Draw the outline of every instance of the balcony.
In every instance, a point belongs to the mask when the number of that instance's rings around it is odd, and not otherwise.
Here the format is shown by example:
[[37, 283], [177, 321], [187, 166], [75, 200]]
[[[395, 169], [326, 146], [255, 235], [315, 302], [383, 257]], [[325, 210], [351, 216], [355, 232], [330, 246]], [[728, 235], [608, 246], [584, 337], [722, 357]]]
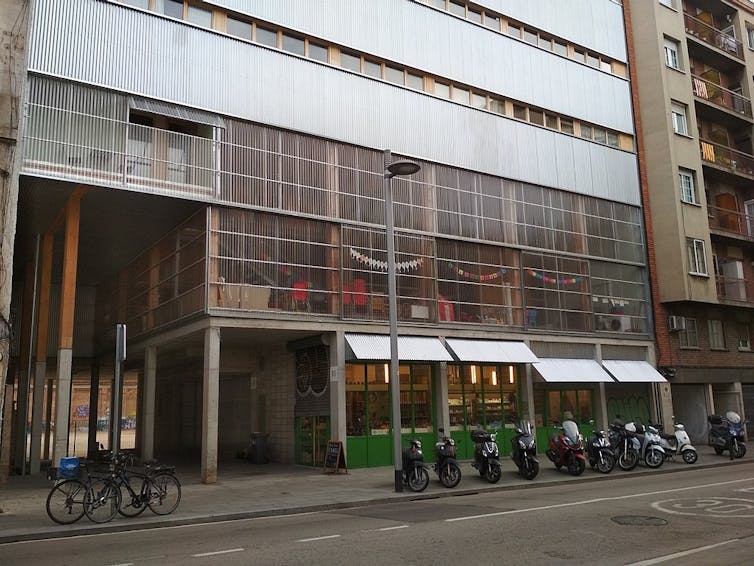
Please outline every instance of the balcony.
[[754, 178], [754, 156], [741, 152], [730, 147], [719, 144], [706, 140], [700, 140], [701, 156], [704, 164], [711, 164], [722, 168], [731, 174], [745, 176], [750, 178]]
[[710, 229], [727, 236], [750, 241], [754, 241], [754, 217], [738, 211], [709, 205], [707, 207]]
[[688, 14], [684, 14], [685, 26], [687, 34], [707, 45], [722, 51], [728, 55], [744, 62], [744, 55], [743, 44], [734, 37]]
[[722, 302], [740, 304], [748, 304], [753, 303], [754, 291], [754, 282], [750, 279], [717, 275], [716, 276], [717, 296]]
[[730, 90], [696, 75], [692, 75], [693, 91], [695, 96], [713, 104], [743, 115], [752, 119], [752, 110], [751, 101], [742, 95]]

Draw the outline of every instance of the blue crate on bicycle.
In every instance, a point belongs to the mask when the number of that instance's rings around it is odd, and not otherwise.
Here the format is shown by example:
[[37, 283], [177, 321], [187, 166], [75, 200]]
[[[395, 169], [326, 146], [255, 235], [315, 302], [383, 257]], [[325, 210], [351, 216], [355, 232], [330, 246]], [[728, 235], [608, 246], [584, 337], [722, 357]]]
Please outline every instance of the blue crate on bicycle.
[[80, 461], [78, 457], [63, 457], [60, 461], [60, 465], [58, 469], [58, 477], [61, 479], [74, 479], [79, 476], [81, 467]]

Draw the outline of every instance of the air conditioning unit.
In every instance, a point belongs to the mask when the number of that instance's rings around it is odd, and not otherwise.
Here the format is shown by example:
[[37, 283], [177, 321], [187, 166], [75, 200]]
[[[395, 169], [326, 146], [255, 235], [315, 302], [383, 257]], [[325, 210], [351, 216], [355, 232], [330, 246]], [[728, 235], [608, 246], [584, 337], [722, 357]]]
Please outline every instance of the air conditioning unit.
[[685, 318], [680, 316], [668, 316], [668, 329], [671, 331], [678, 331], [685, 330]]

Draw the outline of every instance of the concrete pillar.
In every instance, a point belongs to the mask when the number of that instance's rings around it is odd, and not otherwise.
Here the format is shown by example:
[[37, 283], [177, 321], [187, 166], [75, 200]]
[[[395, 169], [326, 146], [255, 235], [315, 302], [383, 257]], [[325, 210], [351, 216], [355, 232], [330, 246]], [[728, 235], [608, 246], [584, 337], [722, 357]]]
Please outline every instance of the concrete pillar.
[[58, 352], [58, 359], [56, 389], [55, 412], [55, 429], [52, 459], [53, 465], [58, 465], [60, 458], [68, 456], [69, 425], [70, 413], [72, 370], [72, 348], [61, 348]]
[[715, 414], [715, 407], [713, 389], [712, 384], [708, 383], [709, 384], [705, 384], [705, 398], [707, 413], [708, 415]]
[[97, 436], [98, 405], [99, 397], [99, 362], [95, 359], [90, 366], [90, 383], [89, 406], [88, 426], [89, 434], [88, 436], [87, 457], [91, 459], [96, 458], [99, 447]]
[[32, 421], [30, 447], [30, 463], [29, 474], [38, 474], [41, 469], [41, 449], [44, 396], [46, 377], [46, 360], [36, 361], [34, 368], [34, 384], [32, 406]]
[[141, 455], [143, 460], [149, 460], [154, 458], [154, 435], [155, 421], [156, 387], [157, 349], [155, 346], [148, 346], [145, 351], [145, 363], [143, 380], [142, 403], [142, 411], [139, 420], [139, 425], [141, 440]]
[[[598, 384], [598, 398], [596, 403], [595, 428], [607, 430], [608, 426], [608, 415], [606, 395], [606, 385], [603, 381]], [[595, 360], [601, 365], [603, 360], [601, 348], [601, 344], [595, 344]]]
[[[533, 386], [534, 380], [534, 371], [531, 363], [524, 364], [524, 369], [522, 383], [522, 391], [523, 399], [526, 405], [526, 412], [521, 411], [521, 417], [527, 419], [536, 428], [536, 415], [534, 399], [534, 390]], [[526, 346], [530, 348], [530, 341], [525, 341]]]
[[220, 328], [207, 328], [204, 334], [204, 356], [202, 414], [202, 447], [201, 470], [201, 482], [208, 484], [217, 482], [218, 436], [219, 379], [220, 349]]
[[671, 387], [669, 383], [666, 382], [662, 383], [653, 383], [651, 389], [652, 405], [652, 417], [655, 423], [662, 423], [664, 432], [670, 434], [673, 432], [673, 418], [674, 414]]
[[330, 380], [329, 384], [330, 398], [330, 435], [332, 439], [342, 441], [345, 449], [347, 437], [346, 406], [345, 375], [345, 333], [341, 331], [329, 333]]
[[53, 232], [47, 231], [42, 240], [38, 319], [37, 326], [36, 355], [33, 401], [31, 443], [30, 447], [31, 457], [30, 473], [34, 474], [40, 472], [40, 467], [42, 432], [42, 421], [48, 422], [48, 426], [44, 433], [45, 442], [44, 447], [44, 460], [49, 458], [50, 424], [51, 416], [52, 380], [48, 381], [48, 389], [47, 394], [48, 402], [46, 419], [43, 414], [45, 386], [47, 370], [47, 354], [49, 327], [50, 294], [53, 248]]
[[442, 428], [449, 433], [450, 429], [449, 407], [448, 400], [448, 369], [447, 362], [440, 362], [435, 364], [434, 368], [436, 377], [435, 388], [435, 398], [434, 402], [436, 409], [436, 425], [438, 429]]

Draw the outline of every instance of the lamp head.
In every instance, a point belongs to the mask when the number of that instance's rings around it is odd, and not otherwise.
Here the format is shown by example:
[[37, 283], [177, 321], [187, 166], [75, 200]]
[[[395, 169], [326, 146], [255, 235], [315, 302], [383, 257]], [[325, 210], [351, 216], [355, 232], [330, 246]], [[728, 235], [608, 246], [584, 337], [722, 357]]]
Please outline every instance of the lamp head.
[[419, 171], [421, 168], [418, 163], [408, 160], [397, 160], [387, 166], [387, 174], [389, 177], [400, 176], [407, 176], [412, 175]]

